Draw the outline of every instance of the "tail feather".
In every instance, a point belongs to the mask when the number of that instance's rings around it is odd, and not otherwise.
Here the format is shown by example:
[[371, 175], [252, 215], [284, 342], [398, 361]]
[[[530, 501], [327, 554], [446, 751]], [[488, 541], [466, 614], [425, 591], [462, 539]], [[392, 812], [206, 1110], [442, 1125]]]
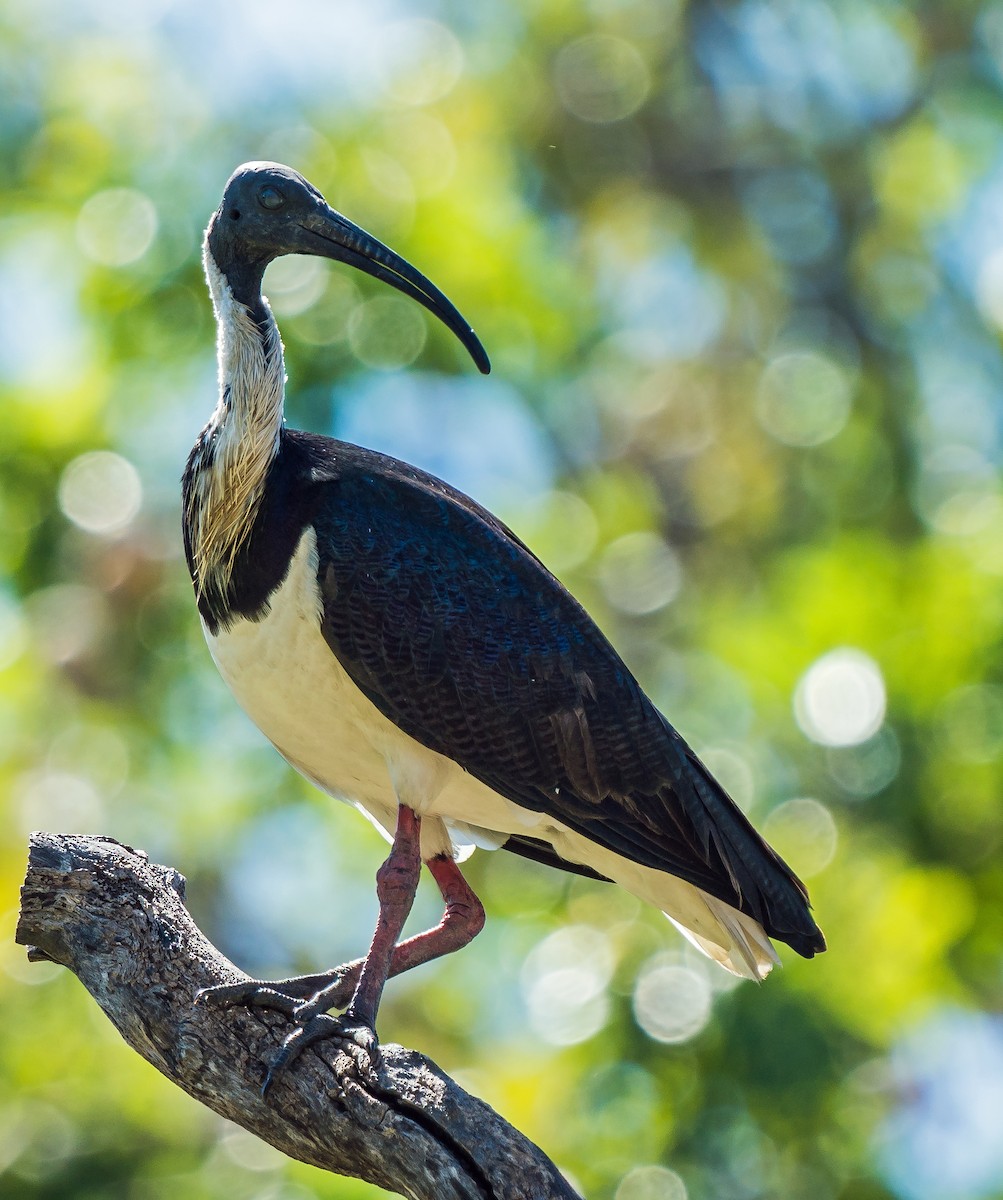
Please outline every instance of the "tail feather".
[[669, 920], [695, 947], [735, 975], [759, 981], [765, 979], [774, 965], [779, 965], [780, 961], [775, 949], [760, 924], [747, 915], [736, 910], [714, 897], [696, 889], [718, 927], [717, 940], [689, 929], [681, 920], [665, 912]]
[[554, 826], [548, 831], [549, 853], [545, 856], [538, 853], [532, 839], [512, 838], [506, 847], [553, 865], [613, 881], [643, 901], [661, 910], [671, 922], [697, 949], [736, 975], [758, 981], [764, 979], [779, 959], [762, 924], [753, 916], [672, 873], [644, 865], [567, 827]]
[[[715, 829], [723, 863], [741, 904], [744, 915], [773, 935], [784, 941], [805, 958], [825, 950], [825, 938], [812, 917], [807, 889], [789, 866], [764, 840], [695, 754], [690, 751], [688, 755], [694, 787]], [[729, 913], [735, 910], [724, 903]]]

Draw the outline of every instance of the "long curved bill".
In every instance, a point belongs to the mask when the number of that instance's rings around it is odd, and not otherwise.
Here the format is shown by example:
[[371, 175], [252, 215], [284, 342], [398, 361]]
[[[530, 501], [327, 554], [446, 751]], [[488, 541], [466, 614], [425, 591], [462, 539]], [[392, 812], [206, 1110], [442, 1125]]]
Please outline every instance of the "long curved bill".
[[470, 325], [442, 292], [414, 267], [384, 244], [325, 204], [319, 211], [310, 214], [301, 221], [300, 227], [306, 235], [305, 244], [297, 247], [298, 251], [325, 257], [348, 264], [386, 283], [416, 300], [437, 317], [459, 338], [481, 373], [490, 373], [490, 362], [482, 345]]

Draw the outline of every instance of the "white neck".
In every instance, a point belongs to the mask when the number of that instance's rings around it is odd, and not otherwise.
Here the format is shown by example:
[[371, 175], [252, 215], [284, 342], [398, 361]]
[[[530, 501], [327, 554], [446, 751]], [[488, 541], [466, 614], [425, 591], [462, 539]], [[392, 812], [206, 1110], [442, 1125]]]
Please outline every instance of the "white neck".
[[260, 327], [246, 307], [236, 299], [206, 246], [204, 250], [204, 266], [216, 316], [219, 395], [217, 405], [199, 440], [201, 451], [190, 494], [189, 517], [196, 583], [200, 592], [211, 582], [225, 592], [237, 552], [249, 534], [260, 505], [269, 466], [278, 451], [283, 415], [285, 372], [281, 338], [266, 301], [261, 302], [267, 323]]

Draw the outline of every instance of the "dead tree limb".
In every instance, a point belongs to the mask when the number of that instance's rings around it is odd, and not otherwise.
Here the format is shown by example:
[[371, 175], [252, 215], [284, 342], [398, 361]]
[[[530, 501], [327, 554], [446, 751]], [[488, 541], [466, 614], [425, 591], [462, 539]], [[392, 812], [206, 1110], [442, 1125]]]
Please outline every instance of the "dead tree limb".
[[199, 931], [184, 905], [184, 880], [175, 870], [154, 864], [142, 853], [109, 839], [34, 833], [16, 938], [35, 960], [51, 960], [73, 970], [128, 1043], [184, 1091], [292, 1157], [332, 1172], [358, 1177], [416, 1200], [574, 1200], [576, 1193], [543, 1153], [481, 1101], [465, 1093], [431, 1061], [401, 1046], [385, 1045], [378, 1083], [362, 1081], [345, 1053], [322, 1044], [308, 1051], [276, 1081], [265, 1100], [260, 1093], [263, 1076], [287, 1029], [285, 1016], [241, 1007], [226, 1011], [192, 1004], [199, 989], [246, 979]]

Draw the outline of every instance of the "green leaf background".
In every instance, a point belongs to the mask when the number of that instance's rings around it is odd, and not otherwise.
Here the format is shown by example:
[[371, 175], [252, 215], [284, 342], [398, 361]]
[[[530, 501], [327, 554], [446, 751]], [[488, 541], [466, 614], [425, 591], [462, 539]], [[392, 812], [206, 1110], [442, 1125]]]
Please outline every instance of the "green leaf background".
[[[100, 832], [140, 846], [187, 875], [192, 912], [214, 940], [250, 972], [281, 975], [358, 955], [375, 921], [374, 873], [385, 849], [370, 827], [293, 776], [233, 704], [203, 647], [180, 547], [178, 479], [185, 454], [215, 401], [214, 333], [199, 260], [201, 231], [233, 166], [250, 158], [280, 159], [303, 171], [337, 207], [425, 270], [474, 323], [496, 367], [486, 382], [426, 314], [345, 269], [298, 258], [273, 265], [265, 279], [287, 345], [290, 423], [361, 440], [426, 464], [498, 509], [586, 603], [655, 699], [806, 878], [831, 950], [811, 963], [791, 955], [762, 987], [733, 982], [689, 951], [662, 917], [606, 887], [480, 852], [468, 866], [490, 914], [486, 932], [465, 952], [388, 987], [380, 1034], [422, 1049], [542, 1145], [591, 1198], [693, 1200], [962, 1200], [1003, 1195], [1003, 876], [1001, 861], [1003, 518], [1000, 484], [1003, 297], [1003, 7], [866, 1], [430, 0], [423, 4], [242, 0], [45, 0], [0, 5], [0, 911], [0, 1195], [35, 1200], [298, 1200], [375, 1197], [376, 1189], [292, 1163], [192, 1102], [130, 1052], [67, 971], [29, 963], [12, 938], [29, 829]], [[436, 897], [423, 885], [412, 926], [438, 919]]]

